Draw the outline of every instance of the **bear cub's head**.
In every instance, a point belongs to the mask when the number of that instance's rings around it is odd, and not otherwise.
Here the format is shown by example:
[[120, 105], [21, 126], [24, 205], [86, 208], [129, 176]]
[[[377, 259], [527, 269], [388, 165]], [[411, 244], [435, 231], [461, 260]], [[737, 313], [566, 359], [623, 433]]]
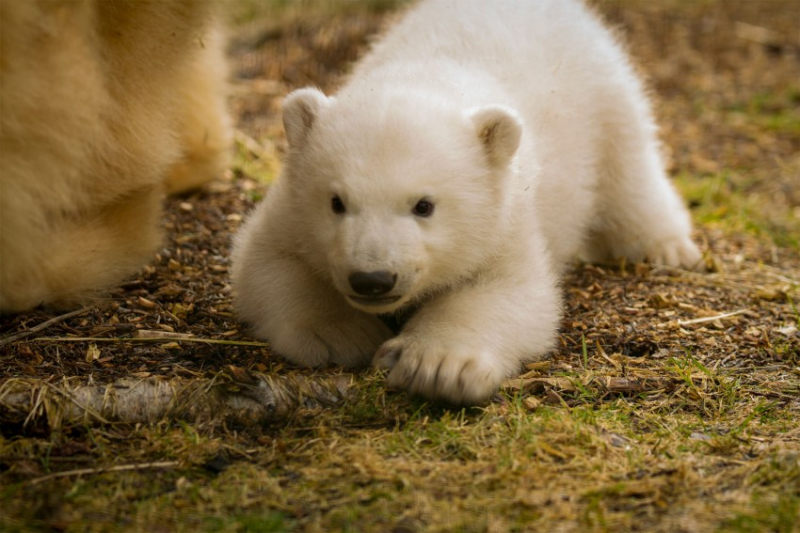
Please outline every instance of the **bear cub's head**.
[[420, 302], [431, 294], [470, 279], [497, 253], [509, 218], [510, 177], [523, 128], [514, 110], [494, 105], [465, 110], [423, 94], [385, 91], [363, 94], [344, 93], [332, 98], [315, 89], [305, 88], [291, 93], [284, 102], [284, 125], [290, 149], [282, 178], [288, 198], [291, 221], [304, 255], [311, 266], [330, 280], [351, 306], [370, 313], [391, 313], [406, 305]]

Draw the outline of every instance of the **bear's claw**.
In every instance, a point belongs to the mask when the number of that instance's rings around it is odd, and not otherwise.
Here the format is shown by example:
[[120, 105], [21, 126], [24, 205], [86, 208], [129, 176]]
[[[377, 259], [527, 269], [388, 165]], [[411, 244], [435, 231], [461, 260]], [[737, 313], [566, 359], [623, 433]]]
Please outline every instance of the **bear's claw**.
[[384, 343], [377, 351], [374, 356], [372, 363], [372, 366], [378, 369], [389, 370], [395, 367], [402, 353], [402, 347], [387, 345], [390, 343]]

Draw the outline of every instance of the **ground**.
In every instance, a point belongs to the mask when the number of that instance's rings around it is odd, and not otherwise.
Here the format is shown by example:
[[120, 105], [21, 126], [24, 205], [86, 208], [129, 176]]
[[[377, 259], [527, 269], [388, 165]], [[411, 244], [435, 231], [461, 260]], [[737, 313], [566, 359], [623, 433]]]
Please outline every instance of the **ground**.
[[[280, 125], [280, 99], [290, 90], [310, 83], [331, 91], [398, 7], [394, 1], [303, 2], [300, 9], [281, 1], [237, 0], [231, 3], [232, 109], [238, 122], [236, 163], [225, 178], [192, 195], [168, 200], [166, 217], [167, 241], [148, 267], [102, 301], [69, 314], [44, 310], [0, 319], [0, 530], [303, 531], [799, 531], [800, 515], [800, 4], [795, 0], [658, 0], [599, 0], [594, 3], [625, 39], [653, 94], [671, 174], [689, 202], [711, 273], [697, 274], [642, 265], [574, 265], [563, 284], [566, 301], [559, 348], [550, 360], [530, 366], [520, 378], [509, 381], [487, 407], [461, 410], [424, 402], [384, 388], [381, 374], [325, 369], [313, 372], [291, 368], [250, 336], [232, 313], [228, 278], [230, 237], [276, 175], [285, 146]], [[148, 415], [108, 398], [158, 383], [174, 387], [163, 410]], [[77, 399], [79, 385], [87, 386], [96, 403]], [[126, 377], [128, 386], [107, 386]], [[144, 407], [161, 405], [154, 395]]]

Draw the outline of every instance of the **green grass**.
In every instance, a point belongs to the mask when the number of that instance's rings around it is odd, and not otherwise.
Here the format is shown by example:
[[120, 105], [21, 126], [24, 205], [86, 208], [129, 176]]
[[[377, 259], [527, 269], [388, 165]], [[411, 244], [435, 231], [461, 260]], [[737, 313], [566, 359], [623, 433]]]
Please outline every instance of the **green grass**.
[[759, 238], [767, 238], [776, 245], [800, 250], [800, 219], [795, 212], [796, 207], [776, 205], [768, 195], [777, 193], [752, 191], [754, 180], [746, 171], [725, 170], [719, 173], [700, 177], [687, 174], [679, 174], [676, 178], [676, 185], [692, 208], [693, 217], [697, 224], [704, 227], [720, 229], [727, 235], [746, 233]]
[[755, 126], [774, 134], [782, 134], [796, 137], [800, 135], [800, 96], [800, 86], [792, 86], [779, 93], [773, 92], [759, 92], [750, 96], [747, 100], [734, 103], [728, 107], [731, 120], [738, 120], [745, 119]]
[[[781, 458], [775, 458], [756, 472], [747, 482], [757, 485], [752, 494], [747, 511], [737, 512], [734, 517], [724, 522], [719, 529], [720, 532], [743, 533], [760, 532], [793, 533], [797, 531], [800, 524], [800, 469], [795, 453]], [[761, 485], [766, 485], [771, 488], [764, 490]]]
[[[564, 397], [572, 406], [543, 404], [531, 412], [517, 393], [506, 396], [504, 402], [481, 409], [448, 409], [395, 394], [378, 395], [380, 407], [368, 412], [359, 400], [327, 413], [308, 413], [265, 432], [258, 430], [230, 436], [183, 424], [108, 431], [75, 429], [49, 443], [83, 442], [95, 465], [116, 464], [118, 456], [130, 461], [179, 458], [180, 465], [168, 470], [92, 474], [48, 481], [39, 486], [16, 483], [3, 489], [0, 505], [14, 512], [0, 519], [0, 528], [13, 528], [14, 523], [66, 524], [71, 516], [91, 517], [94, 530], [108, 530], [127, 524], [131, 527], [158, 527], [178, 531], [287, 531], [316, 524], [330, 530], [385, 531], [398, 524], [437, 524], [467, 531], [481, 531], [488, 527], [514, 528], [545, 527], [564, 508], [578, 513], [574, 518], [587, 531], [617, 531], [640, 521], [639, 502], [690, 502], [702, 490], [701, 472], [753, 448], [749, 435], [763, 435], [778, 423], [786, 433], [800, 430], [800, 424], [777, 402], [757, 402], [747, 415], [732, 409], [710, 411], [701, 407], [659, 413], [644, 399], [620, 398], [584, 404], [582, 393]], [[751, 491], [752, 501], [725, 520], [723, 531], [752, 531], [746, 527], [785, 527], [797, 507], [798, 473], [789, 456], [774, 457], [754, 470], [739, 466], [730, 467], [740, 491]], [[695, 372], [710, 380], [714, 373], [688, 357], [674, 362], [678, 372]], [[679, 393], [689, 395], [697, 388], [711, 400], [726, 392], [701, 388], [696, 376], [685, 381]], [[220, 471], [205, 466], [222, 452], [232, 459]], [[36, 457], [40, 451], [19, 446], [15, 453]], [[363, 390], [375, 390], [367, 376]], [[61, 471], [63, 464], [47, 466]], [[37, 447], [48, 447], [46, 438]]]
[[280, 165], [271, 146], [263, 146], [256, 141], [239, 133], [234, 143], [234, 151], [231, 169], [235, 176], [246, 176], [265, 184], [271, 183], [275, 178]]

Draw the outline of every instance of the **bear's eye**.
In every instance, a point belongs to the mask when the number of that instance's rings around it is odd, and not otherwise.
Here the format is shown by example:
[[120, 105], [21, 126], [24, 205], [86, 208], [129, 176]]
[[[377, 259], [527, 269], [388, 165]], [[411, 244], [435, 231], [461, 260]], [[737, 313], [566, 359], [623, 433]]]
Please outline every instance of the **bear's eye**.
[[428, 200], [422, 199], [417, 202], [412, 211], [414, 215], [421, 217], [427, 217], [431, 216], [434, 210], [434, 204]]
[[346, 212], [346, 208], [342, 200], [337, 196], [339, 195], [334, 195], [331, 201], [331, 205], [332, 211], [336, 214], [343, 214]]

